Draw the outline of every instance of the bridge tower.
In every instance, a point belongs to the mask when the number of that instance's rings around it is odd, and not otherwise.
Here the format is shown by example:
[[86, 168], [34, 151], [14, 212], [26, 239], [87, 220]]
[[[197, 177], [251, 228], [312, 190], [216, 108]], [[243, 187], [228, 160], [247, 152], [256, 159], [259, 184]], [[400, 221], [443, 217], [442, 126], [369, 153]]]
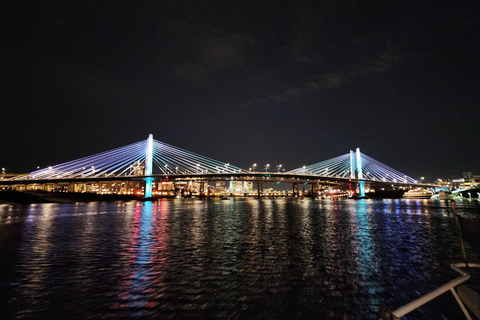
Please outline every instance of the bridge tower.
[[[356, 155], [354, 155], [354, 151], [350, 150], [350, 178], [352, 179], [356, 179], [360, 180], [363, 179], [362, 164], [360, 150], [358, 147], [356, 150]], [[364, 198], [365, 194], [364, 181], [359, 181], [359, 193], [358, 198]]]
[[147, 140], [146, 150], [145, 171], [145, 194], [145, 198], [149, 198], [152, 197], [152, 193], [153, 185], [154, 178], [152, 177], [153, 157], [153, 136], [154, 135], [150, 134]]
[[[361, 157], [360, 150], [358, 147], [356, 150], [357, 166], [358, 178], [359, 180], [363, 179], [363, 175]], [[360, 192], [359, 197], [364, 199], [365, 195], [364, 181], [359, 181], [359, 190]]]
[[350, 152], [350, 177], [351, 179], [355, 179], [356, 178], [355, 173], [355, 161], [354, 163], [355, 156], [353, 151], [351, 149]]

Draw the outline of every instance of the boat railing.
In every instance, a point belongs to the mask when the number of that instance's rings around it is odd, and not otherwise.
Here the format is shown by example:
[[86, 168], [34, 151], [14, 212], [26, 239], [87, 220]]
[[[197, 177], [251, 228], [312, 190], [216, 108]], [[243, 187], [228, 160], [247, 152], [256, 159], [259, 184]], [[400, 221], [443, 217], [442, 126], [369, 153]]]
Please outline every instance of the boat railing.
[[470, 320], [472, 319], [455, 289], [455, 288], [469, 279], [471, 275], [459, 268], [480, 268], [480, 263], [455, 263], [450, 266], [457, 272], [461, 274], [461, 276], [447, 283], [425, 295], [391, 312], [387, 307], [381, 307], [379, 311], [381, 320], [395, 320], [400, 318], [430, 301], [436, 298], [442, 294], [450, 290], [465, 315], [466, 318]]

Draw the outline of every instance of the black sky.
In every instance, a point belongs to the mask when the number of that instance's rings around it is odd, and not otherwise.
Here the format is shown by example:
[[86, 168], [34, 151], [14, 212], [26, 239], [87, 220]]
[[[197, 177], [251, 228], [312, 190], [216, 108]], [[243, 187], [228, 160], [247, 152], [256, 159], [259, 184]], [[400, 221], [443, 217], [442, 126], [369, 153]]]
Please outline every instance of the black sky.
[[1, 5], [0, 84], [0, 165], [10, 172], [25, 172], [74, 159], [146, 139], [150, 132], [158, 140], [242, 167], [257, 163], [283, 164], [287, 170], [328, 159], [358, 147], [366, 154], [414, 178], [424, 176], [429, 180], [460, 177], [465, 170], [480, 173], [480, 118], [478, 108], [480, 100], [480, 14], [478, 1], [269, 1], [75, 1], [12, 1]]

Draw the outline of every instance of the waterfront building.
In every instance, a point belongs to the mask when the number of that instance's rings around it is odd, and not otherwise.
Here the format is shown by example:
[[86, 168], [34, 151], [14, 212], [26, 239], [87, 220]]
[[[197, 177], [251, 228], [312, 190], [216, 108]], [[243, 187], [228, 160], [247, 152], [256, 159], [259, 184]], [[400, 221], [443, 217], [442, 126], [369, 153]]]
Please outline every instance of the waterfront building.
[[464, 182], [463, 183], [465, 188], [469, 188], [467, 189], [473, 188], [477, 188], [480, 184], [480, 175], [474, 175], [473, 172], [464, 172], [463, 174], [463, 178]]
[[252, 182], [242, 181], [230, 181], [230, 185], [228, 189], [228, 192], [233, 194], [237, 193], [241, 193], [241, 194], [245, 193], [249, 193], [253, 191], [253, 184]]

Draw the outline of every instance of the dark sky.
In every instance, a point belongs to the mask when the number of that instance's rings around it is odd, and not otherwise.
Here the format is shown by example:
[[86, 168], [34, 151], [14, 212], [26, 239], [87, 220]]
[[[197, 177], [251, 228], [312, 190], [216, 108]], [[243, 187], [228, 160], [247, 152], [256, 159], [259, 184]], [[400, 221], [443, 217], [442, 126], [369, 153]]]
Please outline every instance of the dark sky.
[[480, 174], [480, 18], [479, 1], [152, 1], [6, 1], [1, 5], [0, 82], [0, 165], [10, 172], [25, 172], [118, 147], [145, 139], [152, 133], [157, 140], [246, 168], [255, 163], [282, 164], [288, 170], [344, 154], [357, 147], [364, 153], [416, 179], [423, 175], [429, 180], [460, 177], [465, 170]]

